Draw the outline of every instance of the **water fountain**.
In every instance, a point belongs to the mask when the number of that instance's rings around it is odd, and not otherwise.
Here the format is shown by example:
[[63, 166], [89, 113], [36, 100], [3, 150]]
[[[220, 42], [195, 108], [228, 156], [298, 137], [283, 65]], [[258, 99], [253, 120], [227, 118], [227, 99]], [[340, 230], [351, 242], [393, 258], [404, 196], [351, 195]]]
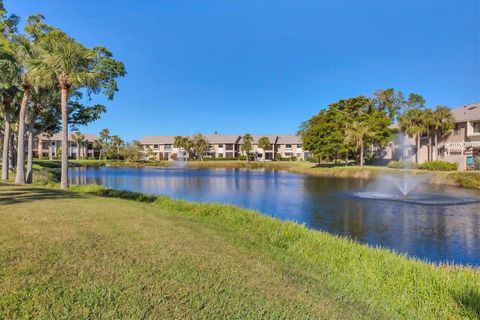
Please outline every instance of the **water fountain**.
[[187, 163], [184, 154], [183, 150], [181, 148], [177, 148], [176, 153], [176, 158], [174, 162], [173, 160], [173, 167], [179, 168], [183, 168], [185, 167]]
[[395, 201], [413, 204], [430, 205], [460, 205], [480, 202], [480, 198], [468, 196], [463, 197], [453, 196], [446, 194], [432, 193], [428, 191], [428, 186], [427, 182], [430, 177], [428, 174], [415, 174], [410, 171], [405, 170], [402, 174], [389, 174], [383, 175], [378, 178], [364, 191], [354, 192], [353, 195], [358, 198], [370, 200], [389, 201]]

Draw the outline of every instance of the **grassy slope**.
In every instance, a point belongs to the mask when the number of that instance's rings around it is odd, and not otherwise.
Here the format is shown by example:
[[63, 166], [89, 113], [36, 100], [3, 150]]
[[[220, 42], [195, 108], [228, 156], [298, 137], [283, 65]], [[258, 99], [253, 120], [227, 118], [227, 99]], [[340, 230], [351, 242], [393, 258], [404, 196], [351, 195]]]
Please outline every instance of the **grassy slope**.
[[79, 191], [90, 191], [109, 198], [81, 193], [62, 192], [52, 189], [0, 185], [0, 318], [9, 319], [34, 315], [40, 318], [66, 317], [117, 318], [270, 318], [353, 319], [474, 318], [480, 316], [480, 271], [448, 266], [436, 267], [401, 257], [385, 250], [373, 249], [290, 223], [283, 222], [232, 206], [190, 203], [166, 198], [104, 190], [94, 187], [84, 187]]

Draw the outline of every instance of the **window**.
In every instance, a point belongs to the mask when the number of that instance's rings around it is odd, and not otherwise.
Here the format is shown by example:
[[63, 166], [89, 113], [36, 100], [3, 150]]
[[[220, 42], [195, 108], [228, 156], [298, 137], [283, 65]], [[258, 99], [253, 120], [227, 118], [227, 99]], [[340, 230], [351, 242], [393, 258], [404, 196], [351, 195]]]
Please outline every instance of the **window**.
[[164, 150], [169, 151], [171, 150], [171, 144], [165, 144], [164, 146]]
[[234, 157], [233, 152], [227, 152], [226, 154], [226, 158], [233, 158]]
[[454, 130], [454, 134], [457, 135], [461, 134], [460, 133], [460, 128], [459, 124], [455, 124]]
[[226, 150], [233, 150], [233, 144], [226, 144]]
[[159, 147], [159, 145], [158, 144], [154, 144], [153, 147], [153, 149], [158, 149]]
[[297, 148], [302, 148], [302, 144], [297, 144]]
[[480, 133], [480, 122], [474, 122], [473, 125], [473, 132], [476, 133]]
[[286, 144], [286, 149], [291, 149], [292, 147], [292, 145], [290, 144]]
[[218, 157], [217, 155], [218, 158], [223, 158], [223, 153], [218, 153]]
[[288, 157], [292, 156], [292, 153], [291, 152], [287, 152], [286, 151], [285, 156]]
[[223, 148], [225, 146], [223, 144], [219, 144], [218, 147], [219, 148]]

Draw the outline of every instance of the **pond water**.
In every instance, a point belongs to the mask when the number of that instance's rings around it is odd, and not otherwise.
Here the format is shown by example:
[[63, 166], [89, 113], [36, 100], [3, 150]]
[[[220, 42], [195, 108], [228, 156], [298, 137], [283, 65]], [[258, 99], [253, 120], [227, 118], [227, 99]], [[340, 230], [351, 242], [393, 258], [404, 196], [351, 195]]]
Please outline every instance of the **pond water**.
[[[355, 179], [341, 179], [317, 177], [270, 170], [161, 168], [127, 168], [102, 167], [98, 168], [71, 168], [69, 174], [70, 184], [100, 184], [114, 189], [166, 195], [176, 198], [197, 201], [226, 203], [252, 209], [271, 216], [304, 224], [309, 227], [352, 238], [368, 245], [385, 247], [431, 262], [454, 262], [459, 264], [480, 265], [480, 203], [474, 200], [480, 200], [480, 194], [476, 191], [450, 187], [428, 186], [422, 183], [413, 191], [412, 196], [426, 192], [434, 195], [428, 204], [418, 201], [396, 201], [375, 197], [358, 197], [357, 195], [366, 191], [373, 190], [370, 194], [375, 195], [377, 191], [394, 190], [393, 186], [375, 181], [367, 181]], [[468, 202], [452, 205], [441, 201], [443, 196], [453, 198], [468, 197]]]

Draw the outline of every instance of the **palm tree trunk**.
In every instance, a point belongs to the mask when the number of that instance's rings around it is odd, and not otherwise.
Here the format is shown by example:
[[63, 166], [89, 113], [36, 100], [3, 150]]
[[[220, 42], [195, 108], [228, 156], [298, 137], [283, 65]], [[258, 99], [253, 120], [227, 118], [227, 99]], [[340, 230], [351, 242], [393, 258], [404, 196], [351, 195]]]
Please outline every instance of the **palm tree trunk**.
[[61, 161], [61, 178], [60, 189], [67, 189], [69, 185], [68, 182], [68, 109], [67, 111], [68, 90], [64, 85], [61, 89], [61, 107], [62, 129], [62, 138]]
[[81, 142], [77, 141], [77, 151], [76, 158], [77, 160], [80, 159], [80, 143]]
[[364, 150], [363, 142], [360, 147], [360, 165], [362, 168], [364, 160], [363, 156]]
[[25, 117], [26, 109], [29, 99], [30, 89], [27, 87], [25, 87], [23, 96], [20, 107], [19, 118], [18, 122], [19, 122], [18, 130], [17, 145], [17, 167], [16, 174], [15, 183], [20, 184], [25, 184]]
[[4, 133], [3, 140], [2, 163], [2, 175], [1, 180], [8, 180], [9, 170], [9, 162], [10, 136], [11, 124], [10, 111], [11, 113], [9, 102], [4, 105], [3, 117], [4, 115]]
[[29, 122], [28, 133], [28, 141], [27, 164], [26, 179], [26, 183], [32, 184], [33, 174], [33, 146], [34, 142], [33, 127], [33, 122], [31, 122], [30, 124]]
[[428, 161], [432, 161], [433, 159], [433, 151], [432, 140], [432, 136], [429, 132], [428, 137]]
[[416, 151], [415, 156], [416, 154], [415, 160], [416, 158], [416, 163], [419, 164], [419, 160], [420, 144], [420, 137], [417, 135], [415, 139], [416, 139]]
[[438, 134], [439, 133], [435, 132], [435, 137], [434, 135], [435, 141], [435, 160], [438, 160]]

